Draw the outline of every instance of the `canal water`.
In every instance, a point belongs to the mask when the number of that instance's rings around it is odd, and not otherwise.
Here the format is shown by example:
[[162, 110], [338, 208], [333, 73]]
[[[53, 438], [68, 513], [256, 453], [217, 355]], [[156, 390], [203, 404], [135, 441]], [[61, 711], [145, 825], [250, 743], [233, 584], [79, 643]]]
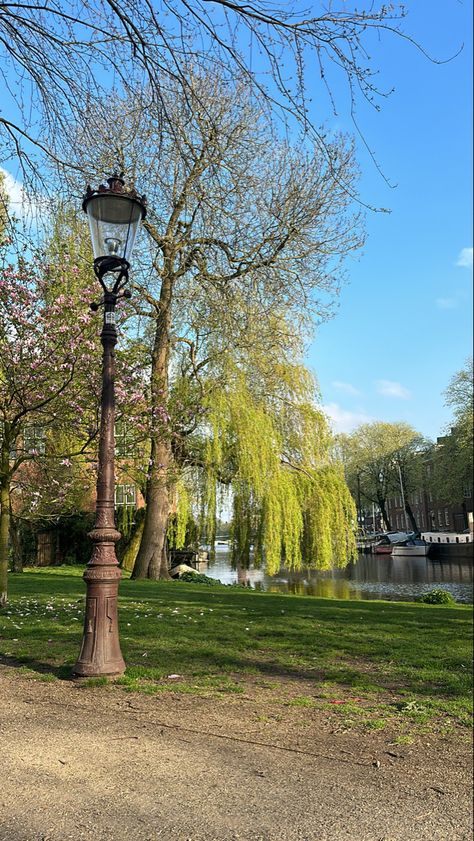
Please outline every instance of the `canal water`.
[[346, 568], [329, 571], [310, 569], [293, 572], [282, 568], [277, 575], [268, 576], [263, 569], [243, 569], [233, 567], [228, 549], [218, 546], [215, 561], [209, 563], [205, 574], [227, 584], [240, 584], [260, 590], [343, 599], [376, 599], [410, 601], [435, 588], [441, 588], [450, 592], [459, 603], [473, 603], [473, 563], [468, 559], [452, 560], [432, 560], [422, 557], [392, 557], [388, 555], [360, 555], [357, 562], [349, 564]]

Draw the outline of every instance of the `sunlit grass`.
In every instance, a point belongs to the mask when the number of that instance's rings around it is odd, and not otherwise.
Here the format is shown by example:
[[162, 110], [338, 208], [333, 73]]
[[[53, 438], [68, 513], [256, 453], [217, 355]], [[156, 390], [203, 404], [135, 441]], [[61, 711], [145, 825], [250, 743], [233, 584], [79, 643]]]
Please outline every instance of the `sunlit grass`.
[[[338, 711], [349, 721], [361, 722], [375, 730], [383, 725], [375, 722], [394, 719], [422, 724], [428, 720], [445, 718], [463, 726], [469, 723], [471, 711], [471, 611], [469, 607], [369, 601], [345, 601], [249, 591], [245, 588], [196, 585], [180, 582], [122, 581], [119, 589], [121, 646], [128, 670], [118, 683], [127, 691], [213, 695], [220, 693], [240, 695], [248, 681], [261, 692], [269, 685], [268, 704], [281, 702], [280, 681], [305, 681], [305, 688], [290, 701], [292, 707], [316, 707]], [[26, 571], [23, 575], [10, 575], [10, 604], [0, 614], [0, 655], [3, 662], [21, 666], [43, 679], [67, 678], [78, 654], [81, 639], [85, 591], [81, 568], [68, 567]]]

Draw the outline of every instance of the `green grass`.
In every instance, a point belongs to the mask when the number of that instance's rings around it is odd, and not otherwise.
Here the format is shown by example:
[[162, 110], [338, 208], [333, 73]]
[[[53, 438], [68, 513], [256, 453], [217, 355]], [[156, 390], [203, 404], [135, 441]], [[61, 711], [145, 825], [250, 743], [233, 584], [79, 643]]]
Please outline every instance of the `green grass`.
[[[292, 680], [305, 682], [290, 703], [292, 707], [318, 707], [340, 713], [349, 721], [366, 723], [391, 719], [420, 725], [435, 719], [468, 725], [471, 713], [471, 609], [465, 606], [435, 605], [373, 601], [345, 601], [249, 591], [245, 588], [197, 585], [189, 583], [122, 580], [120, 587], [120, 635], [127, 671], [118, 682], [127, 691], [191, 693], [214, 695], [218, 693], [242, 694], [249, 683], [268, 698], [268, 704], [284, 703], [281, 688]], [[10, 575], [10, 603], [0, 614], [0, 660], [46, 677], [68, 678], [77, 655], [81, 638], [85, 589], [80, 568], [65, 567], [28, 570], [22, 575]]]

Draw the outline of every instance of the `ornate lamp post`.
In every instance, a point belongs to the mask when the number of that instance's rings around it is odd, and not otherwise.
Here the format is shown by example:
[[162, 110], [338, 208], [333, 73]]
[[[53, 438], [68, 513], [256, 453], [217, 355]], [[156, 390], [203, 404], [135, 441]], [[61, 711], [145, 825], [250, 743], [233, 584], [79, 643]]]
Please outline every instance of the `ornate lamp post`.
[[94, 529], [90, 534], [93, 544], [92, 555], [84, 575], [87, 591], [84, 629], [81, 650], [73, 671], [76, 676], [102, 676], [122, 674], [125, 668], [119, 641], [117, 607], [118, 586], [121, 575], [115, 551], [115, 544], [121, 537], [115, 526], [114, 433], [115, 405], [114, 383], [115, 375], [115, 359], [114, 348], [116, 344], [115, 309], [117, 300], [132, 295], [126, 287], [128, 280], [129, 262], [138, 228], [146, 213], [146, 200], [133, 190], [126, 190], [122, 178], [116, 174], [108, 179], [108, 186], [100, 185], [97, 191], [88, 187], [82, 206], [88, 217], [94, 256], [94, 271], [103, 291], [103, 300], [98, 304], [92, 304], [91, 308], [96, 311], [103, 305], [104, 313], [101, 341], [103, 345], [101, 415], [98, 462], [96, 517]]

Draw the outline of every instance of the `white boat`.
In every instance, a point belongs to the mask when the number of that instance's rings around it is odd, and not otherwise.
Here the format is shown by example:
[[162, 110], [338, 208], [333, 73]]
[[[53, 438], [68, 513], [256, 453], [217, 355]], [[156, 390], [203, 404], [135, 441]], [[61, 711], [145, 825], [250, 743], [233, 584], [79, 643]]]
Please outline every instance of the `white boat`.
[[445, 532], [425, 532], [420, 536], [427, 542], [437, 544], [465, 544], [474, 542], [474, 533], [468, 530], [461, 533]]
[[424, 540], [417, 538], [410, 538], [407, 540], [394, 544], [392, 548], [392, 556], [401, 557], [399, 556], [409, 557], [413, 556], [417, 557], [421, 556], [425, 558], [428, 554], [431, 546]]
[[461, 559], [459, 560], [468, 559], [473, 560], [474, 554], [474, 535], [471, 531], [466, 531], [461, 533], [445, 532], [424, 532], [421, 536], [427, 543], [430, 547], [430, 557], [433, 559], [450, 560]]

